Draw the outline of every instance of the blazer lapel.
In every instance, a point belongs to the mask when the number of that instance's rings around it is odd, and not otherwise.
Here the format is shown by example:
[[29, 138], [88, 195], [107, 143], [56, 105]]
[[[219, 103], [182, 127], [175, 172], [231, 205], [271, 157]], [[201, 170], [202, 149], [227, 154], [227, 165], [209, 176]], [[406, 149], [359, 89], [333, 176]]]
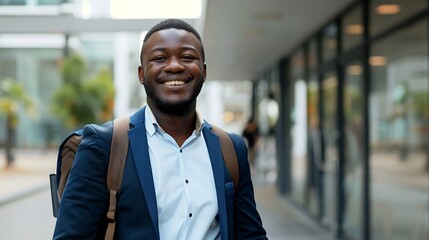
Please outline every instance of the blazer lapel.
[[225, 188], [224, 165], [222, 157], [220, 142], [219, 137], [211, 131], [211, 126], [206, 123], [203, 129], [203, 132], [208, 149], [212, 167], [215, 183], [217, 194], [219, 217], [219, 221], [221, 232], [221, 239], [228, 239], [228, 231], [227, 214], [225, 192]]
[[132, 116], [131, 115], [130, 124], [132, 127], [129, 133], [130, 145], [132, 153], [142, 189], [143, 190], [148, 209], [158, 238], [159, 239], [158, 217], [157, 206], [155, 191], [152, 172], [148, 148], [147, 138], [145, 124], [144, 125], [145, 119], [145, 107]]

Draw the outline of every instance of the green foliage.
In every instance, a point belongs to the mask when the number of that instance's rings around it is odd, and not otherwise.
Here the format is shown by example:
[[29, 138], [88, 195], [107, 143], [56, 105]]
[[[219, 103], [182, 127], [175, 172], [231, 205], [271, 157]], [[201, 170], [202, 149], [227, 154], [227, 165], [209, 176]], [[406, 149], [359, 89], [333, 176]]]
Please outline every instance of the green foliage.
[[52, 112], [60, 118], [68, 127], [73, 128], [80, 127], [88, 123], [99, 123], [111, 119], [113, 115], [114, 99], [115, 90], [112, 77], [110, 70], [106, 69], [101, 70], [94, 78], [90, 79], [87, 76], [86, 64], [81, 56], [77, 55], [71, 55], [64, 63], [62, 70], [63, 84], [54, 94], [51, 108]]
[[84, 59], [80, 55], [76, 54], [73, 55], [65, 59], [62, 70], [62, 77], [63, 81], [65, 84], [78, 85], [82, 84], [82, 81], [86, 80], [85, 79], [86, 71], [87, 71]]
[[412, 95], [412, 105], [415, 110], [414, 112], [419, 121], [426, 122], [429, 118], [429, 100], [428, 93], [423, 91], [419, 92], [417, 92]]
[[18, 115], [19, 106], [23, 106], [29, 113], [35, 113], [32, 102], [26, 93], [23, 86], [15, 80], [11, 78], [7, 78], [0, 81], [0, 114], [5, 115], [11, 122], [13, 129], [17, 126], [19, 120]]

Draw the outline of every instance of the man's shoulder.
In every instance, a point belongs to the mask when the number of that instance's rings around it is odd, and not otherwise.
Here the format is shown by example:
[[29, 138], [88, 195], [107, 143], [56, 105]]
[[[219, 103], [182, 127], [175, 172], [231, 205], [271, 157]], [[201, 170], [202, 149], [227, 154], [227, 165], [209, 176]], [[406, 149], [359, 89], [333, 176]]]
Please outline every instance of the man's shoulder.
[[86, 135], [98, 134], [97, 135], [103, 138], [104, 137], [106, 137], [112, 134], [113, 126], [113, 120], [100, 124], [98, 124], [92, 123], [94, 124], [89, 124], [85, 125], [82, 129], [82, 134], [85, 138]]
[[109, 121], [101, 124], [88, 124], [83, 127], [81, 133], [82, 133], [82, 137], [83, 143], [93, 145], [98, 145], [103, 149], [107, 150], [110, 148], [110, 144], [112, 136], [113, 128], [113, 121]]
[[245, 142], [242, 136], [234, 132], [228, 131], [218, 127], [217, 126], [210, 123], [205, 120], [204, 123], [207, 128], [212, 130], [212, 132], [214, 128], [220, 129], [220, 130], [225, 132], [228, 135], [232, 142], [237, 153], [242, 151], [246, 153], [247, 151]]

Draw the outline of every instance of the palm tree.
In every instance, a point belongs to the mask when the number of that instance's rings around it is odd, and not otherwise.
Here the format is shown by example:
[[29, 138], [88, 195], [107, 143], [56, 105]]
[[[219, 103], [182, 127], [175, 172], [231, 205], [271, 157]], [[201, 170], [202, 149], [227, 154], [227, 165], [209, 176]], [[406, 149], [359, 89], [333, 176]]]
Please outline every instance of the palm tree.
[[88, 123], [100, 123], [111, 119], [113, 115], [113, 111], [115, 91], [110, 69], [102, 69], [92, 78], [88, 76], [86, 63], [83, 57], [76, 53], [66, 58], [62, 67], [63, 84], [55, 91], [51, 104], [52, 113], [58, 117], [68, 128], [74, 129], [79, 128]]
[[7, 78], [0, 81], [0, 115], [4, 115], [6, 119], [6, 139], [5, 150], [7, 163], [7, 167], [11, 166], [14, 160], [14, 156], [12, 150], [14, 143], [15, 132], [19, 119], [18, 111], [20, 106], [24, 107], [28, 111], [32, 110], [33, 105], [30, 99], [27, 95], [22, 85], [15, 80], [11, 78]]

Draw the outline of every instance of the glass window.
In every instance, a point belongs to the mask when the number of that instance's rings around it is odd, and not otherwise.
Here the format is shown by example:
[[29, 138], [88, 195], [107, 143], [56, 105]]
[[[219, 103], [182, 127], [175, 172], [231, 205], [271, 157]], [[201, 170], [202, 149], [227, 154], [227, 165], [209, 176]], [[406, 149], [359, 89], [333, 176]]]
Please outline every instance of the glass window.
[[306, 174], [307, 174], [305, 194], [305, 205], [314, 216], [318, 216], [319, 212], [319, 207], [320, 179], [321, 173], [320, 164], [321, 160], [319, 124], [319, 85], [317, 77], [317, 72], [314, 71], [310, 72], [307, 88], [307, 136], [309, 148], [307, 152], [307, 165]]
[[[0, 79], [5, 79], [3, 78], [9, 77], [15, 79], [16, 79], [16, 62], [15, 60], [7, 59], [0, 59]], [[1, 50], [0, 52], [1, 54]]]
[[3, 5], [24, 5], [26, 4], [26, 0], [0, 0], [0, 6]]
[[[16, 62], [15, 60], [7, 59], [0, 59], [0, 81], [6, 78], [11, 78], [16, 79]], [[5, 117], [1, 114], [0, 115], [0, 124], [2, 131], [0, 131], [0, 146], [3, 146], [6, 138], [6, 131], [3, 131], [3, 126], [5, 126], [6, 122], [6, 121]], [[0, 51], [0, 56], [2, 52], [4, 51]]]
[[308, 47], [308, 66], [310, 70], [314, 70], [317, 66], [318, 62], [317, 41], [316, 39], [313, 39], [309, 42]]
[[281, 90], [280, 85], [279, 68], [276, 66], [270, 70], [269, 83], [270, 94], [271, 93], [272, 93], [275, 100], [279, 102], [280, 98], [280, 92]]
[[[258, 106], [258, 121], [259, 132], [261, 135], [261, 139], [258, 145], [257, 155], [255, 158], [256, 168], [263, 169], [266, 174], [265, 179], [268, 182], [273, 182], [277, 179], [276, 164], [277, 164], [276, 159], [276, 135], [279, 133], [275, 131], [277, 127], [277, 123], [279, 116], [279, 103], [280, 91], [279, 80], [280, 82], [279, 73], [279, 67], [276, 66], [265, 72], [263, 78], [259, 81], [257, 86]], [[262, 158], [258, 158], [257, 156], [265, 156]]]
[[264, 73], [257, 82], [256, 87], [256, 101], [257, 105], [256, 114], [259, 130], [261, 135], [265, 136], [269, 134], [269, 128], [265, 109], [261, 110], [260, 107], [261, 102], [263, 102], [265, 98], [266, 99], [269, 94], [269, 78], [268, 74]]
[[336, 56], [337, 50], [337, 36], [338, 30], [337, 25], [336, 23], [332, 23], [326, 27], [323, 31], [323, 39], [322, 37], [323, 45], [323, 52], [322, 54], [324, 63], [325, 62], [331, 60]]
[[371, 21], [370, 30], [370, 34], [373, 36], [393, 26], [403, 20], [409, 17], [418, 12], [422, 11], [426, 9], [428, 5], [428, 0], [372, 0], [370, 7], [370, 17]]
[[303, 75], [305, 65], [304, 52], [302, 49], [299, 49], [291, 58], [291, 76]]
[[38, 5], [59, 5], [64, 1], [62, 0], [36, 0], [38, 1]]
[[361, 225], [362, 221], [361, 207], [362, 205], [362, 167], [364, 147], [363, 134], [364, 130], [363, 111], [363, 86], [362, 84], [363, 68], [360, 60], [351, 61], [346, 64], [344, 84], [344, 93], [343, 97], [344, 107], [345, 130], [344, 135], [345, 139], [344, 144], [345, 154], [343, 163], [344, 169], [344, 179], [342, 200], [344, 208], [342, 210], [343, 220], [344, 222], [343, 227], [345, 232], [354, 239], [362, 239], [361, 233], [362, 229]]
[[303, 75], [299, 75], [292, 78], [290, 95], [291, 105], [290, 113], [291, 125], [290, 131], [291, 135], [291, 151], [292, 159], [291, 163], [292, 169], [292, 192], [291, 196], [300, 204], [304, 205], [305, 189], [305, 182], [307, 171], [307, 161], [306, 157], [307, 147], [307, 114], [306, 110], [307, 102], [307, 87]]
[[427, 149], [429, 136], [429, 92], [428, 69], [428, 25], [426, 19], [404, 30], [398, 31], [375, 43], [372, 48], [373, 55], [370, 59], [371, 68], [371, 92], [369, 97], [370, 115], [370, 148], [372, 223], [372, 239], [427, 239], [429, 232], [427, 219], [429, 198], [429, 158]]
[[338, 150], [337, 143], [338, 137], [337, 118], [338, 110], [337, 112], [338, 80], [337, 75], [335, 70], [332, 70], [325, 72], [323, 81], [321, 86], [323, 102], [321, 115], [322, 119], [323, 152], [324, 159], [323, 160], [323, 165], [321, 165], [323, 172], [323, 214], [322, 223], [334, 230], [337, 222], [336, 212], [337, 210], [337, 189], [336, 185], [338, 169], [337, 170], [338, 156]]
[[290, 103], [289, 115], [291, 122], [290, 130], [291, 144], [291, 164], [292, 168], [291, 172], [292, 176], [292, 190], [291, 195], [294, 200], [303, 206], [304, 204], [304, 194], [306, 174], [306, 132], [307, 128], [306, 124], [307, 120], [306, 105], [307, 97], [306, 82], [304, 77], [305, 65], [305, 56], [304, 51], [301, 47], [291, 58], [291, 71], [290, 83], [291, 88], [288, 92]]
[[59, 5], [64, 1], [62, 0], [0, 0], [0, 6], [3, 5], [28, 5], [34, 4], [41, 5]]
[[362, 9], [361, 5], [359, 5], [344, 16], [342, 23], [343, 49], [343, 51], [346, 51], [362, 43], [363, 38], [363, 34], [364, 28], [362, 18]]

